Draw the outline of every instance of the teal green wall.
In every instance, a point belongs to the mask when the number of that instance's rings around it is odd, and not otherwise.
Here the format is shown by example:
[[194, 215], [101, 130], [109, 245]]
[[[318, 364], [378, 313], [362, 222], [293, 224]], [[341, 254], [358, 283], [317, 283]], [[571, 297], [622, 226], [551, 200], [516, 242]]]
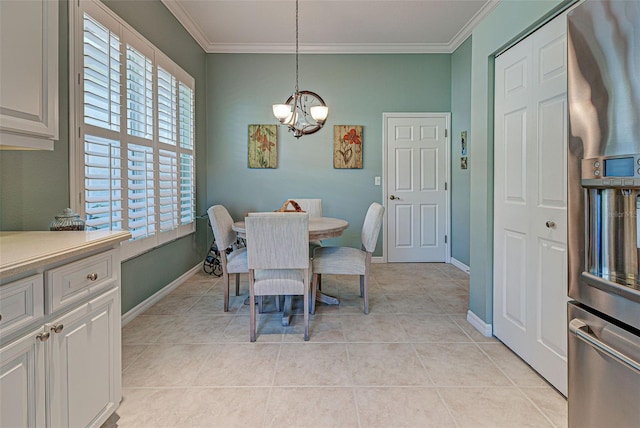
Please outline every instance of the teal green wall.
[[[53, 151], [0, 151], [0, 230], [48, 230], [48, 225], [55, 215], [70, 205], [69, 188], [69, 120], [68, 1], [60, 1], [59, 80], [59, 96], [60, 138]], [[188, 72], [196, 79], [196, 93], [197, 207], [197, 214], [205, 213], [206, 177], [206, 104], [205, 53], [159, 0], [145, 1], [131, 1], [105, 0], [104, 3]], [[198, 220], [196, 233], [122, 263], [122, 311], [126, 312], [203, 260], [208, 248], [209, 239], [206, 220]]]
[[[206, 92], [205, 53], [176, 19], [159, 0], [137, 1], [103, 0], [103, 2], [153, 44], [195, 78], [196, 126], [196, 215], [205, 214], [207, 206], [205, 202], [207, 182], [206, 160], [207, 156], [206, 133], [207, 124], [206, 105]], [[206, 220], [196, 220], [197, 232], [123, 263], [122, 268], [122, 308], [125, 313], [202, 261], [208, 249], [210, 239]]]
[[59, 37], [60, 41], [59, 56], [59, 141], [55, 143], [55, 151], [0, 151], [0, 231], [13, 230], [17, 231], [30, 230], [48, 230], [48, 226], [56, 214], [60, 213], [65, 207], [69, 207], [69, 151], [68, 143], [69, 111], [68, 94], [69, 90], [68, 31], [68, 3], [61, 0], [59, 8]]
[[[451, 54], [415, 55], [300, 55], [300, 89], [318, 93], [330, 107], [326, 125], [317, 133], [296, 139], [282, 127], [278, 127], [278, 169], [248, 169], [247, 164], [248, 124], [277, 124], [272, 114], [271, 104], [284, 102], [293, 91], [295, 83], [295, 55], [255, 54], [211, 54], [207, 56], [208, 147], [207, 170], [208, 174], [207, 203], [226, 205], [234, 218], [239, 219], [245, 211], [277, 209], [287, 198], [296, 197], [322, 198], [324, 215], [345, 218], [351, 225], [342, 237], [328, 243], [360, 247], [361, 229], [365, 212], [372, 201], [382, 202], [382, 186], [374, 186], [374, 176], [383, 176], [382, 147], [382, 112], [449, 112], [451, 108]], [[333, 125], [363, 125], [363, 169], [333, 169]], [[381, 235], [374, 255], [382, 255]]]
[[467, 131], [467, 147], [472, 141], [470, 130], [471, 112], [471, 63], [472, 45], [471, 36], [452, 54], [451, 65], [451, 99], [452, 121], [451, 148], [452, 153], [451, 162], [451, 257], [469, 267], [470, 262], [469, 247], [470, 229], [470, 169], [463, 170], [460, 165], [461, 151], [461, 131]]
[[501, 2], [492, 13], [480, 22], [473, 32], [472, 43], [471, 125], [470, 144], [470, 205], [471, 209], [470, 238], [470, 294], [469, 298], [470, 310], [488, 324], [492, 324], [493, 314], [493, 129], [493, 59], [494, 55], [517, 40], [537, 25], [545, 20], [557, 9], [569, 2], [560, 0], [516, 0]]

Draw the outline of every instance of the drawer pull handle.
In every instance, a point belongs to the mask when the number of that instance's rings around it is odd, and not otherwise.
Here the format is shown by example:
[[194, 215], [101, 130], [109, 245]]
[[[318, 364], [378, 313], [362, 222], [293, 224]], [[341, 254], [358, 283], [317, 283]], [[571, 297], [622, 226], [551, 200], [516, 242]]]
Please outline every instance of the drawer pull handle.
[[51, 326], [50, 330], [54, 332], [55, 333], [60, 333], [63, 329], [64, 328], [63, 324], [53, 324], [55, 325]]
[[87, 275], [87, 279], [89, 279], [91, 281], [96, 281], [98, 278], [98, 274], [94, 272]]
[[50, 333], [46, 331], [39, 333], [36, 337], [36, 339], [41, 342], [45, 342], [49, 339], [50, 335]]

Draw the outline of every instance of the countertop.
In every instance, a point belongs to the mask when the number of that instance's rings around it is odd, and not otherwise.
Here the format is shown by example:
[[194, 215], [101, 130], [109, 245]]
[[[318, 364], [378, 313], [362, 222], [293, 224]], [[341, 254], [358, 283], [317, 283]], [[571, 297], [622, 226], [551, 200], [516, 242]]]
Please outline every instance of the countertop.
[[127, 240], [132, 236], [127, 231], [3, 231], [0, 234], [0, 279], [1, 279], [34, 269], [60, 260], [103, 248], [111, 247], [120, 242]]

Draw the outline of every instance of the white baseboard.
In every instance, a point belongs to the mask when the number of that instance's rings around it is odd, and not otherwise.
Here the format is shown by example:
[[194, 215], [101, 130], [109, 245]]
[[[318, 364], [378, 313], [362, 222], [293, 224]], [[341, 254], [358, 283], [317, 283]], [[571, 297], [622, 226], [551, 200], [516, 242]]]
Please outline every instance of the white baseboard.
[[374, 263], [386, 263], [384, 257], [380, 256], [376, 256], [378, 257], [372, 257], [371, 262]]
[[467, 273], [468, 274], [470, 274], [470, 267], [464, 264], [456, 259], [452, 257], [451, 260], [451, 264], [457, 268]]
[[198, 264], [173, 281], [133, 308], [126, 313], [122, 315], [121, 321], [122, 327], [123, 327], [163, 298], [183, 283], [190, 277], [195, 274], [198, 270], [202, 268], [202, 263], [198, 263]]
[[486, 323], [470, 310], [468, 310], [467, 315], [467, 321], [485, 337], [492, 337], [492, 324], [488, 324]]

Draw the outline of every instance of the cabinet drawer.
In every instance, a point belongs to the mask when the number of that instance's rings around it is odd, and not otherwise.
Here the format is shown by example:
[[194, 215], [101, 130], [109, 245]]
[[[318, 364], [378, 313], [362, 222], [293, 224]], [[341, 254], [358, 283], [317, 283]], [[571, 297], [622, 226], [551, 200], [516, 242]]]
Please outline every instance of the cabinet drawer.
[[114, 252], [110, 251], [77, 261], [46, 272], [48, 313], [50, 313], [91, 295], [113, 284], [118, 278], [113, 268]]
[[4, 337], [35, 321], [44, 315], [43, 280], [42, 275], [35, 275], [4, 285], [0, 289], [0, 333]]

